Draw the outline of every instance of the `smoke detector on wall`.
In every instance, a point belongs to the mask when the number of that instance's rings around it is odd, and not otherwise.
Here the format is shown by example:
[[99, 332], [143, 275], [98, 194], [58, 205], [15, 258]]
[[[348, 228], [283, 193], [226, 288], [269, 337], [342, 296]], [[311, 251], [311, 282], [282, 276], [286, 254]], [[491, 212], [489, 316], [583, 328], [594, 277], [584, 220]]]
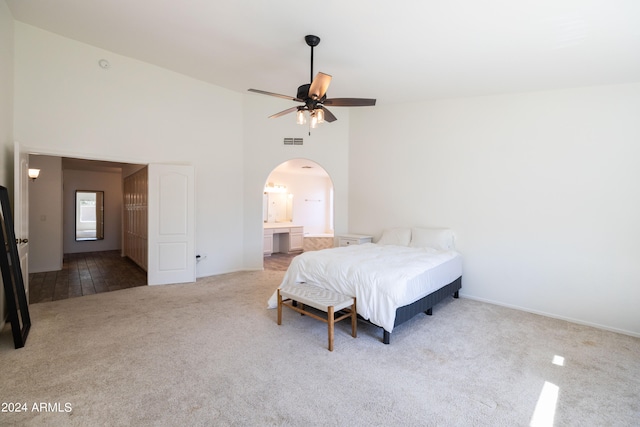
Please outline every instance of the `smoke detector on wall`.
[[109, 69], [111, 66], [108, 60], [104, 59], [102, 59], [98, 61], [99, 66], [103, 69]]

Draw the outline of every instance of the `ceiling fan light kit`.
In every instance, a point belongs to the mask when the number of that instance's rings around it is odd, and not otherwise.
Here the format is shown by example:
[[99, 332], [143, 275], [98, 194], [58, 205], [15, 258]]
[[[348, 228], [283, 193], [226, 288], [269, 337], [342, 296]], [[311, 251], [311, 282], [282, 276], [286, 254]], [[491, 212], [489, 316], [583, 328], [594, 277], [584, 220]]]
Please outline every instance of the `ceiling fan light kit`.
[[299, 86], [295, 97], [254, 89], [248, 89], [249, 91], [257, 93], [281, 98], [303, 103], [304, 105], [293, 107], [270, 116], [268, 118], [276, 118], [296, 111], [296, 121], [299, 125], [307, 123], [307, 114], [308, 114], [311, 128], [315, 128], [319, 124], [325, 122], [332, 122], [338, 119], [324, 106], [327, 105], [338, 107], [371, 106], [375, 105], [377, 99], [359, 98], [339, 98], [327, 99], [326, 93], [333, 76], [320, 72], [313, 78], [313, 72], [314, 48], [320, 43], [320, 37], [313, 35], [308, 35], [304, 37], [307, 44], [311, 49], [310, 83]]

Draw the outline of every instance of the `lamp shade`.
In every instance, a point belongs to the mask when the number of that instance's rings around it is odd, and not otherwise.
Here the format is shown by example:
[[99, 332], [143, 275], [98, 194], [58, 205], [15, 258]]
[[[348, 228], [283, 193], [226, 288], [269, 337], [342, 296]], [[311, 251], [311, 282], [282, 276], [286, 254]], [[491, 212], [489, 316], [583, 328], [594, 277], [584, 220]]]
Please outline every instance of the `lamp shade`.
[[28, 177], [33, 180], [37, 179], [39, 175], [40, 171], [40, 169], [30, 168], [28, 171]]
[[306, 121], [304, 110], [298, 110], [296, 116], [296, 120], [297, 124], [304, 124]]

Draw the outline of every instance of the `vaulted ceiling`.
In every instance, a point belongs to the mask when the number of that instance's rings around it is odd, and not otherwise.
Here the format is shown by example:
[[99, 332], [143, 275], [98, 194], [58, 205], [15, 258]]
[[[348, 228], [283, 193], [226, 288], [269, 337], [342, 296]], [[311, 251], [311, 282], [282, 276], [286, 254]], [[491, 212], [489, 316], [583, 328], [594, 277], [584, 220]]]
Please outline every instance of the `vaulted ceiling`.
[[319, 2], [296, 0], [253, 0], [235, 1], [193, 0], [170, 1], [148, 0], [5, 0], [16, 20], [119, 54], [138, 59], [240, 92], [253, 88], [295, 96], [296, 87], [309, 81], [310, 48], [304, 42], [304, 35], [314, 34], [322, 39], [315, 51], [315, 69], [333, 76], [329, 97], [369, 97], [378, 99], [378, 105], [447, 97], [473, 96], [640, 81], [640, 0], [549, 0], [527, 1], [491, 0], [404, 0], [398, 1], [362, 0], [326, 0]]

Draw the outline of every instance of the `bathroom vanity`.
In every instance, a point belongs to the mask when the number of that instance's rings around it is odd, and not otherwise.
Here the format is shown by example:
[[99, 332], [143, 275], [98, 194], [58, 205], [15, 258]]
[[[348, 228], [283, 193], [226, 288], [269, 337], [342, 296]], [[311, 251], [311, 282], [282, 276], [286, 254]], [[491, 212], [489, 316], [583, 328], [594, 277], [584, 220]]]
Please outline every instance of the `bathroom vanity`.
[[264, 233], [264, 256], [270, 256], [273, 252], [287, 253], [300, 252], [303, 250], [304, 236], [304, 227], [295, 225], [291, 223], [286, 222], [282, 223], [264, 223], [263, 229]]

